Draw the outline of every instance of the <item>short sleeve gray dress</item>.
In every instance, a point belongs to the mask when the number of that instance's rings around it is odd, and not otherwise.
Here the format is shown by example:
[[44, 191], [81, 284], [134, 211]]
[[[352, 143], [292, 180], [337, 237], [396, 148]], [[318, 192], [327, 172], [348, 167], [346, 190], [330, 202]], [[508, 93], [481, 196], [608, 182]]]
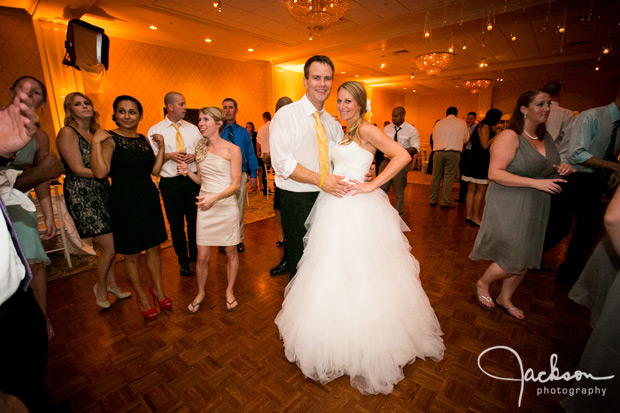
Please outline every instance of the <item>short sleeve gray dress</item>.
[[[493, 260], [507, 273], [517, 274], [526, 268], [532, 269], [540, 267], [544, 239], [549, 215], [551, 194], [531, 188], [506, 186], [490, 181], [486, 196], [486, 202], [480, 230], [469, 258], [473, 260]], [[553, 165], [560, 165], [560, 157], [551, 137], [547, 134], [544, 139], [546, 156], [541, 155], [529, 142], [527, 138], [519, 134], [519, 146], [513, 159], [506, 169], [510, 173], [528, 178], [541, 179], [551, 178], [555, 173]]]

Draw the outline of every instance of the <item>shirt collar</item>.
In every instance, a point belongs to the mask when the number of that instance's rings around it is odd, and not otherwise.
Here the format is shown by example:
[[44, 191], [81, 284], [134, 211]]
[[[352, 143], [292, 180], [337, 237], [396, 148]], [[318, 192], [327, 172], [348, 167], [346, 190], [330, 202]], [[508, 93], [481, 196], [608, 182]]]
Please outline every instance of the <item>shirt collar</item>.
[[[176, 123], [173, 122], [169, 119], [167, 115], [165, 117], [166, 122], [167, 120], [167, 125], [166, 125], [167, 127], [172, 125]], [[179, 120], [176, 124], [182, 125], [183, 120]]]
[[618, 108], [615, 103], [616, 102], [612, 102], [612, 103], [608, 105], [611, 121], [612, 123], [616, 122], [620, 120], [620, 112]]
[[[311, 103], [306, 94], [305, 96], [305, 93], [301, 100], [302, 107], [304, 111], [304, 113], [308, 116], [312, 116], [313, 113], [317, 111], [316, 107]], [[324, 107], [318, 111], [322, 114], [324, 111]]]

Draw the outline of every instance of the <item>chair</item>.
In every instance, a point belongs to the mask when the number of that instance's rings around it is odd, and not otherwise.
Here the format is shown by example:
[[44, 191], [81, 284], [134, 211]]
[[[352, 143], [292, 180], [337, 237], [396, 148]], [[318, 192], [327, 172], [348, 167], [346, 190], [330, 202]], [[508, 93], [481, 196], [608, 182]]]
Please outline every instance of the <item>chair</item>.
[[271, 189], [275, 184], [275, 178], [274, 174], [273, 169], [270, 165], [264, 164], [264, 174], [265, 172], [267, 186], [266, 191], [267, 197], [275, 192]]
[[[58, 229], [54, 238], [43, 242], [44, 249], [46, 253], [61, 251], [63, 251], [68, 267], [71, 268], [72, 264], [71, 258], [68, 247], [68, 243], [64, 220], [63, 217], [61, 204], [63, 201], [58, 189], [61, 184], [54, 184], [50, 183], [50, 189], [52, 200], [52, 204], [55, 221]], [[37, 219], [39, 226], [40, 235], [45, 233], [45, 217], [33, 189], [31, 192], [36, 209]]]
[[427, 169], [429, 160], [429, 149], [428, 145], [425, 144], [420, 146], [420, 159], [421, 165], [420, 169], [423, 174], [426, 174]]

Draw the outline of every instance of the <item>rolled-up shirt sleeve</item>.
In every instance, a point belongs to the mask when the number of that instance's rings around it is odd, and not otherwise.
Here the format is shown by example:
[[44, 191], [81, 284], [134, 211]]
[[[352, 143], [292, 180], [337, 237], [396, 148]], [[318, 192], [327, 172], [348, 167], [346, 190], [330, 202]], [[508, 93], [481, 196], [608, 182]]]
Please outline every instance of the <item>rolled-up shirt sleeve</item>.
[[419, 133], [417, 129], [418, 128], [412, 127], [412, 133], [409, 142], [410, 147], [414, 147], [418, 153], [420, 150], [420, 144]]
[[269, 141], [271, 160], [275, 173], [284, 179], [288, 179], [297, 166], [298, 162], [293, 155], [293, 150], [295, 143], [297, 125], [294, 119], [293, 113], [285, 107], [276, 113], [270, 125], [269, 132]]
[[598, 125], [592, 124], [596, 121], [585, 114], [582, 116], [578, 116], [574, 121], [570, 130], [568, 150], [569, 155], [567, 159], [570, 164], [575, 165], [579, 165], [593, 157], [593, 156], [588, 150], [589, 147], [592, 141], [593, 132]]

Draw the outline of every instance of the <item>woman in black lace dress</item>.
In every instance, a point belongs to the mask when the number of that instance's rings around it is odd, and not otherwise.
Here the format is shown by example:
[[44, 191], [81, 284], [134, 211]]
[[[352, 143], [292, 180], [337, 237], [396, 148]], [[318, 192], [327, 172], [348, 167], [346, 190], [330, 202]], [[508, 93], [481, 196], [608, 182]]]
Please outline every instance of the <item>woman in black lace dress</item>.
[[109, 309], [108, 293], [112, 293], [119, 299], [129, 298], [131, 293], [121, 291], [116, 284], [114, 259], [115, 255], [108, 203], [110, 186], [107, 178], [97, 180], [90, 168], [91, 144], [94, 133], [99, 129], [98, 116], [89, 97], [78, 92], [68, 94], [64, 102], [65, 117], [64, 126], [59, 132], [56, 141], [57, 148], [65, 167], [66, 176], [63, 185], [63, 191], [68, 210], [72, 217], [81, 238], [92, 238], [103, 247], [97, 261], [97, 282], [93, 287], [97, 306]]
[[165, 296], [162, 285], [160, 245], [167, 237], [158, 190], [152, 180], [151, 175], [157, 176], [161, 169], [165, 153], [163, 137], [157, 134], [153, 134], [153, 140], [160, 148], [156, 157], [149, 143], [145, 137], [137, 132], [138, 124], [142, 120], [143, 108], [138, 100], [130, 96], [123, 95], [117, 97], [113, 104], [113, 119], [119, 127], [110, 131], [100, 130], [93, 136], [91, 167], [96, 178], [111, 177], [112, 181], [109, 204], [115, 249], [117, 253], [125, 254], [125, 271], [136, 293], [140, 311], [146, 320], [156, 319], [157, 311], [151, 305], [140, 275], [140, 252], [146, 250], [146, 265], [151, 277], [152, 284], [148, 291], [158, 303], [161, 309], [170, 309], [172, 301]]

